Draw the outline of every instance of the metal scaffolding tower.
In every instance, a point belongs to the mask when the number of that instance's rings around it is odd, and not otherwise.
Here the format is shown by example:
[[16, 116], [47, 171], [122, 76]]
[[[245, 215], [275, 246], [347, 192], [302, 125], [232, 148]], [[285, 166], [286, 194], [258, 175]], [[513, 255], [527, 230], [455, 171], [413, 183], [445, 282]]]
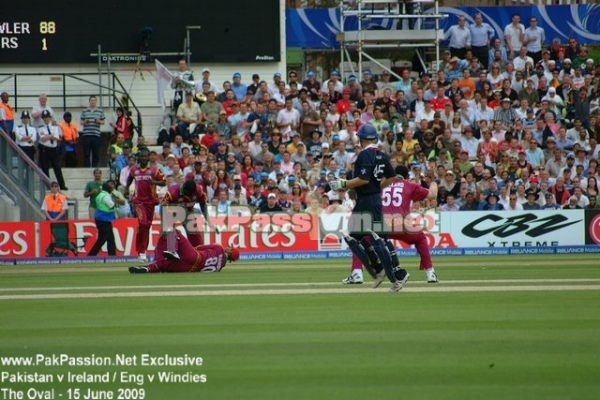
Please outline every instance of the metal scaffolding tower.
[[[419, 48], [435, 48], [436, 65], [439, 65], [439, 43], [443, 38], [444, 32], [439, 26], [439, 21], [449, 16], [445, 14], [439, 14], [438, 0], [340, 0], [340, 31], [336, 38], [341, 45], [341, 62], [344, 67], [347, 63], [349, 68], [341, 68], [343, 76], [345, 69], [358, 77], [362, 76], [364, 57], [382, 69], [389, 69], [393, 75], [399, 78], [390, 68], [367, 53], [371, 49], [398, 48], [414, 48], [424, 70], [429, 70]], [[395, 20], [392, 29], [374, 29], [368, 21], [390, 19]], [[347, 17], [356, 17], [358, 25], [355, 31], [344, 31], [345, 21]], [[358, 57], [356, 67], [352, 64], [349, 50], [356, 50]], [[424, 10], [425, 5], [433, 6], [433, 12], [425, 14]], [[363, 29], [366, 25], [368, 29]]]

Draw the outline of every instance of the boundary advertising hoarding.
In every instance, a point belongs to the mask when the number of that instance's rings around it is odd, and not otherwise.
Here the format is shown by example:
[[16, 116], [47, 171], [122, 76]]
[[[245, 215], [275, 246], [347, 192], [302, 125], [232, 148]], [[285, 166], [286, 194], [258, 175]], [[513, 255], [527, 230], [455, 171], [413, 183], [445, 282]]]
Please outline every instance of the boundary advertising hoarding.
[[[439, 212], [429, 211], [416, 219], [423, 228], [434, 256], [452, 255], [543, 254], [594, 252], [600, 252], [600, 212], [593, 210], [563, 210], [559, 212], [540, 211], [528, 212]], [[324, 214], [317, 219], [311, 216], [303, 221], [311, 221], [300, 230], [287, 222], [277, 224], [273, 218], [270, 223], [236, 224], [218, 232], [205, 232], [206, 242], [240, 247], [243, 259], [265, 260], [270, 259], [328, 258], [350, 257], [350, 253], [341, 233], [347, 228], [349, 213]], [[78, 257], [46, 257], [46, 250], [53, 239], [49, 222], [21, 222], [5, 223], [0, 226], [0, 265], [14, 264], [15, 260], [33, 260], [39, 258], [41, 263], [74, 263], [92, 260], [99, 262], [118, 261], [127, 261], [136, 256], [135, 245], [137, 230], [137, 219], [121, 219], [114, 222], [114, 228], [118, 258], [107, 257], [105, 246], [97, 259], [85, 257], [96, 239], [96, 228], [94, 222], [84, 220], [68, 221], [70, 241], [81, 247]], [[151, 228], [149, 253], [151, 254], [160, 234], [160, 221], [156, 220]], [[405, 243], [394, 242], [402, 256], [416, 255], [415, 250]]]

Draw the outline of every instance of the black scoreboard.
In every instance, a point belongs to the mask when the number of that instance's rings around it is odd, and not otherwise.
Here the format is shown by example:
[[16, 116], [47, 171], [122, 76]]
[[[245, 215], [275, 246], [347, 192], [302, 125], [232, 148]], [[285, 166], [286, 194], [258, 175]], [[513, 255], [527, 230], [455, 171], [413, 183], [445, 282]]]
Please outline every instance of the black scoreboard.
[[139, 57], [144, 61], [150, 61], [154, 58], [162, 59], [170, 57], [153, 55], [159, 53], [179, 53], [179, 58], [184, 56], [184, 40], [188, 32], [186, 27], [192, 26], [200, 29], [189, 29], [191, 58], [195, 62], [220, 62], [224, 63], [243, 62], [281, 62], [280, 39], [280, 0], [203, 0], [154, 2], [137, 0], [97, 2], [77, 2], [70, 0], [32, 0], [14, 2], [3, 7], [0, 13], [0, 64], [31, 63], [95, 63], [99, 44], [103, 54], [111, 54], [112, 61], [133, 61]]

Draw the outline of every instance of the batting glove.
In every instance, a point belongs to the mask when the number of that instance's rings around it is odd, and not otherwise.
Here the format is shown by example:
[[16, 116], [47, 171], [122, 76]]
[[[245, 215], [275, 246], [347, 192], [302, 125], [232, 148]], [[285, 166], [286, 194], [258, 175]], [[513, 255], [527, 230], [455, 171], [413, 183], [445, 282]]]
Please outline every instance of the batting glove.
[[332, 191], [333, 190], [337, 190], [341, 188], [346, 188], [346, 180], [342, 179], [338, 180], [335, 180], [330, 182], [329, 185]]

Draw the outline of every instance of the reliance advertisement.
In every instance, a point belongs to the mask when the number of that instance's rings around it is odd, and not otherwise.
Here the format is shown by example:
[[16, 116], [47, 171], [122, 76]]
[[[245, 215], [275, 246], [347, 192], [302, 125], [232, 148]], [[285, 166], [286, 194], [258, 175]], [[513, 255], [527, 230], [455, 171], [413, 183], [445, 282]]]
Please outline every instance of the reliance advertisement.
[[[411, 225], [422, 228], [434, 255], [512, 254], [557, 252], [560, 247], [594, 245], [590, 252], [600, 243], [600, 212], [593, 210], [562, 210], [558, 212], [546, 211], [495, 212], [441, 212], [430, 211], [412, 216]], [[277, 259], [306, 257], [319, 258], [346, 257], [350, 254], [342, 234], [348, 230], [349, 213], [324, 213], [317, 217], [302, 214], [246, 217], [234, 216], [216, 221], [217, 229], [204, 232], [206, 242], [238, 247], [246, 259]], [[46, 257], [86, 257], [96, 239], [97, 231], [94, 222], [84, 220], [66, 221], [67, 230], [63, 230], [60, 238], [50, 222], [22, 222], [4, 223], [0, 228], [0, 259], [9, 263], [11, 259]], [[113, 223], [117, 252], [120, 257], [137, 256], [135, 247], [138, 223], [136, 219], [119, 219]], [[151, 229], [148, 253], [152, 254], [161, 231], [161, 221], [156, 220]], [[403, 256], [415, 254], [410, 245], [396, 240], [395, 245]], [[64, 255], [53, 252], [54, 246], [66, 242], [72, 247]], [[107, 257], [106, 246], [100, 252], [101, 257]]]

